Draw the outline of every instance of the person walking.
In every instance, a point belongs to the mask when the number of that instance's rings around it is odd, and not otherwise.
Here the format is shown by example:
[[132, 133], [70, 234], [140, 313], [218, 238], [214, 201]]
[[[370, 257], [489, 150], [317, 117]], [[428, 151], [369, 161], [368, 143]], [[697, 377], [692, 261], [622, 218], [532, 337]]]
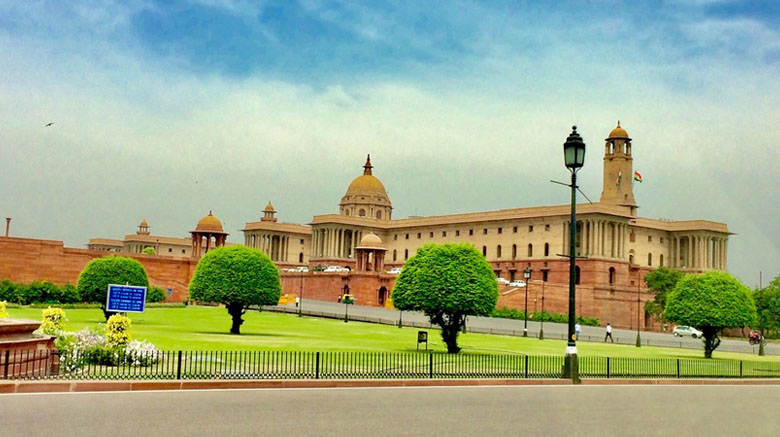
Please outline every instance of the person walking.
[[579, 340], [579, 336], [581, 332], [581, 326], [579, 322], [578, 321], [575, 325], [575, 341], [577, 341]]
[[610, 342], [614, 343], [614, 341], [612, 335], [612, 328], [610, 324], [611, 323], [607, 323], [606, 328], [606, 333], [604, 342], [606, 342], [608, 338], [610, 341]]

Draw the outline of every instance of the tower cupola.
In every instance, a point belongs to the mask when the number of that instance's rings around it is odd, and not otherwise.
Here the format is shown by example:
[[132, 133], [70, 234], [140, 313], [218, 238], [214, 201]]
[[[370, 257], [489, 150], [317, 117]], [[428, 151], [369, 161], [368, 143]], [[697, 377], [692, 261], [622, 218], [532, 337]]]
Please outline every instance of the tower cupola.
[[629, 207], [633, 216], [636, 214], [637, 205], [633, 193], [633, 173], [632, 140], [625, 129], [621, 127], [619, 120], [616, 126], [605, 140], [605, 148], [603, 174], [603, 189], [599, 203], [605, 203]]

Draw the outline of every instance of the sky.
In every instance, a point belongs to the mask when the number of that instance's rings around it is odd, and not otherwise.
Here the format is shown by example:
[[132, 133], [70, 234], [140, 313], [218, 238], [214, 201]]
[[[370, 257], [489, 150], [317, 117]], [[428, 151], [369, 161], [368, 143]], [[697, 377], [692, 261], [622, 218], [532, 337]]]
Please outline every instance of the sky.
[[641, 217], [681, 220], [704, 219], [727, 223], [734, 235], [729, 240], [728, 269], [751, 287], [780, 275], [780, 195], [778, 191], [780, 66], [780, 2], [696, 0], [629, 2], [607, 1], [406, 1], [230, 0], [22, 1], [0, 0], [0, 215], [13, 217], [11, 235], [62, 240], [69, 246], [84, 247], [92, 237], [121, 238], [146, 218], [153, 234], [184, 237], [210, 209], [221, 219], [232, 241], [241, 242], [244, 223], [258, 220], [267, 201], [272, 201], [282, 222], [309, 223], [313, 215], [335, 212], [350, 181], [360, 173], [367, 153], [392, 199], [395, 218], [568, 203], [568, 189], [548, 182], [569, 178], [562, 161], [562, 144], [575, 123], [588, 146], [585, 165], [579, 174], [583, 191], [595, 202], [601, 192], [603, 140], [619, 119], [633, 140], [634, 167], [645, 177], [634, 189]]

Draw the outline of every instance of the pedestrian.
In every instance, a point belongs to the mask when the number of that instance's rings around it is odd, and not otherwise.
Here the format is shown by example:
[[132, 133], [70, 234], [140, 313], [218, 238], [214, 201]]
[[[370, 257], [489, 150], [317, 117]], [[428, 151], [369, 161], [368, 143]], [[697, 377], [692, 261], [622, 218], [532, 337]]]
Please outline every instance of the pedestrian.
[[300, 299], [297, 295], [295, 301], [295, 306], [298, 307], [300, 302]]
[[610, 342], [614, 343], [614, 341], [612, 335], [612, 328], [610, 324], [611, 323], [607, 323], [606, 328], [606, 333], [604, 342], [608, 341], [607, 340], [608, 337], [610, 341]]
[[575, 340], [577, 341], [579, 340], [579, 336], [581, 332], [581, 326], [579, 322], [578, 321], [575, 325]]

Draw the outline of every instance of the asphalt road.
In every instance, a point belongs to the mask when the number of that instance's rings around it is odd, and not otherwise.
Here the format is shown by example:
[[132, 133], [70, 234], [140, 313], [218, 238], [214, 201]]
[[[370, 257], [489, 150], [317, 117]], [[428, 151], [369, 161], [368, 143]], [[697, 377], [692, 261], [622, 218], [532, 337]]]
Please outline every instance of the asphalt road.
[[[522, 335], [524, 322], [519, 320], [479, 317], [467, 317], [467, 329], [472, 332], [479, 332], [510, 335]], [[700, 339], [674, 337], [671, 333], [647, 332], [642, 331], [640, 334], [643, 345], [703, 350], [702, 342]], [[395, 323], [399, 318], [399, 310], [351, 304], [348, 310], [351, 318], [381, 319], [388, 323]], [[334, 317], [343, 317], [345, 309], [344, 304], [302, 299], [302, 311], [317, 314], [327, 314]], [[757, 354], [759, 346], [751, 346], [746, 339], [723, 339], [717, 350]], [[544, 327], [545, 338], [554, 339], [566, 339], [568, 326], [564, 324], [545, 322]], [[582, 326], [580, 341], [590, 341], [603, 342], [605, 334], [605, 327]], [[613, 329], [613, 337], [617, 343], [635, 345], [637, 332], [635, 330]], [[429, 320], [422, 313], [412, 312], [403, 312], [400, 316], [405, 324], [413, 323], [417, 326], [429, 326]], [[537, 337], [542, 324], [528, 320], [528, 336]], [[769, 355], [780, 355], [780, 344], [770, 342], [765, 348], [765, 353]], [[295, 304], [284, 306], [287, 311], [295, 311]]]
[[406, 435], [483, 435], [549, 435], [733, 436], [737, 435], [780, 436], [780, 419], [775, 408], [780, 402], [780, 386], [503, 386], [495, 387], [309, 389], [38, 394], [34, 395], [0, 395], [0, 434], [10, 436], [215, 436], [261, 435], [266, 436], [333, 435], [365, 436]]

